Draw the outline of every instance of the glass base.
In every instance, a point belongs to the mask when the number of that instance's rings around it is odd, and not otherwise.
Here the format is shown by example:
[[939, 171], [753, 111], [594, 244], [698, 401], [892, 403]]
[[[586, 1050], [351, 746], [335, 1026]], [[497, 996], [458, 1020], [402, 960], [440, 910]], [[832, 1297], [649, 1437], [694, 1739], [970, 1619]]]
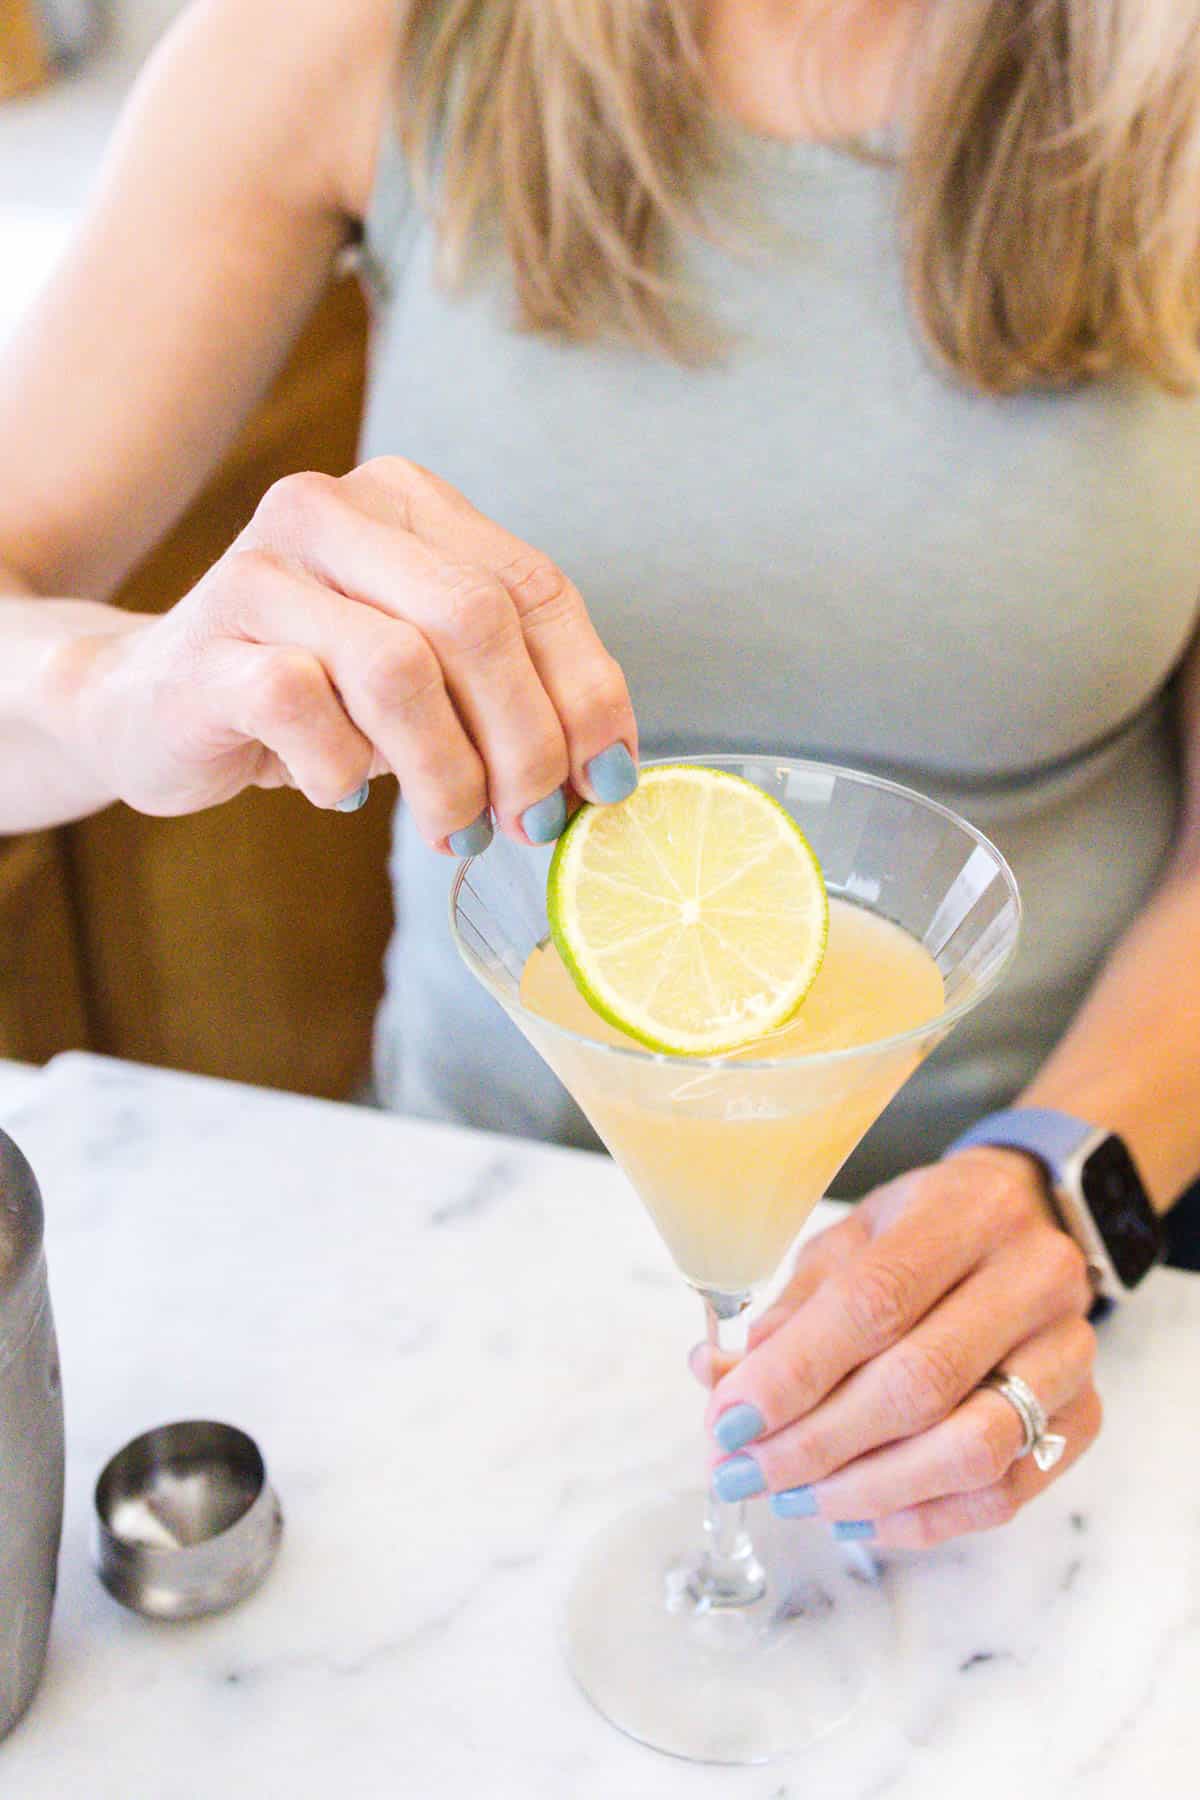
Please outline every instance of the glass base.
[[566, 1622], [568, 1659], [581, 1689], [601, 1714], [634, 1739], [663, 1752], [701, 1762], [734, 1765], [757, 1764], [802, 1750], [846, 1722], [878, 1682], [894, 1647], [893, 1609], [872, 1554], [861, 1545], [838, 1545], [819, 1521], [778, 1521], [760, 1501], [751, 1510], [751, 1533], [767, 1574], [766, 1594], [747, 1607], [721, 1607], [695, 1598], [702, 1531], [704, 1499], [692, 1493], [623, 1516], [590, 1545], [569, 1596]]

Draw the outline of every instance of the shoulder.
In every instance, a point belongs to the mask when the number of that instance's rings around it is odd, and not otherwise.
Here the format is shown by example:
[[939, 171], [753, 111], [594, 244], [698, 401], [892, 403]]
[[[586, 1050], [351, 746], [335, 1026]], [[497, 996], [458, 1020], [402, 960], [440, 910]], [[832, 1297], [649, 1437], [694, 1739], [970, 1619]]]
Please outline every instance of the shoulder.
[[169, 93], [180, 118], [205, 118], [214, 142], [237, 143], [243, 164], [256, 163], [297, 201], [328, 205], [360, 218], [369, 197], [390, 88], [398, 12], [397, 0], [291, 0], [285, 9], [275, 0], [191, 0], [152, 58], [144, 78], [145, 88]]

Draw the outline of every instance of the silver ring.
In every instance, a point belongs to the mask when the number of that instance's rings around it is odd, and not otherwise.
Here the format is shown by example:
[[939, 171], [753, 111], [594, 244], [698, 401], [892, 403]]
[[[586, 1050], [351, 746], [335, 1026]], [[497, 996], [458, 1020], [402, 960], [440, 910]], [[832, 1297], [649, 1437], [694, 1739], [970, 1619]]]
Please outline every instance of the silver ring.
[[1056, 1465], [1066, 1449], [1066, 1438], [1048, 1430], [1048, 1415], [1033, 1391], [1019, 1376], [998, 1369], [985, 1378], [980, 1387], [992, 1389], [1004, 1397], [1014, 1409], [1022, 1422], [1024, 1441], [1017, 1460], [1032, 1452], [1038, 1470], [1047, 1471]]

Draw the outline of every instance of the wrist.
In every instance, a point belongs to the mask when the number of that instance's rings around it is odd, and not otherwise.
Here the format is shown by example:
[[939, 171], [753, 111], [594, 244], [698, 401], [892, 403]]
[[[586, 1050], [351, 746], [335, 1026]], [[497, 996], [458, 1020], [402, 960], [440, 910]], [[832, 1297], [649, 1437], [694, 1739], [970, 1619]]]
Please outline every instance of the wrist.
[[106, 778], [99, 750], [110, 734], [105, 729], [105, 699], [128, 647], [128, 641], [153, 622], [145, 615], [126, 614], [104, 605], [72, 602], [55, 609], [58, 616], [45, 622], [51, 627], [31, 692], [33, 722], [49, 737], [62, 757], [77, 767], [88, 783], [97, 789], [96, 799], [105, 804], [119, 797]]

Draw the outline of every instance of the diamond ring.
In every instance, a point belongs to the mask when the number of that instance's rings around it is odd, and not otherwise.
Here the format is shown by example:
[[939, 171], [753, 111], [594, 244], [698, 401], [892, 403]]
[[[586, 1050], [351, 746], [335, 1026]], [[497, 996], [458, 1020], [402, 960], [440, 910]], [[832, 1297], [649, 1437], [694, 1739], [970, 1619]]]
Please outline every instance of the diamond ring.
[[1066, 1438], [1048, 1430], [1047, 1414], [1034, 1392], [1020, 1377], [997, 1369], [980, 1384], [981, 1388], [991, 1388], [1004, 1397], [1016, 1411], [1023, 1425], [1024, 1441], [1017, 1460], [1031, 1452], [1039, 1470], [1048, 1471], [1056, 1465], [1066, 1449]]

